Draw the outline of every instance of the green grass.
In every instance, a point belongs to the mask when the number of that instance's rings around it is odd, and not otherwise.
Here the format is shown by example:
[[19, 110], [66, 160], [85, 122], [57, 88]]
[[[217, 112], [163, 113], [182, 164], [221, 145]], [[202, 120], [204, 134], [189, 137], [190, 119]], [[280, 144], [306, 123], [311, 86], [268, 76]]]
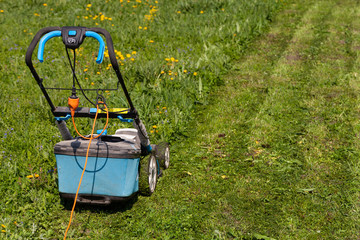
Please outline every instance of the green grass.
[[[0, 126], [2, 133], [0, 171], [0, 191], [2, 195], [0, 223], [4, 225], [1, 239], [59, 239], [63, 236], [70, 213], [60, 203], [56, 182], [55, 161], [52, 151], [53, 145], [60, 140], [50, 112], [24, 63], [25, 50], [36, 30], [49, 25], [78, 25], [93, 26], [96, 22], [111, 32], [116, 48], [125, 58], [130, 53], [135, 61], [119, 61], [135, 103], [148, 127], [157, 125], [159, 132], [151, 135], [153, 141], [164, 139], [172, 142], [172, 155], [171, 166], [159, 180], [156, 192], [150, 197], [139, 196], [132, 201], [114, 208], [78, 208], [68, 237], [75, 239], [354, 239], [359, 238], [359, 119], [359, 39], [359, 3], [350, 0], [304, 1], [291, 0], [279, 3], [268, 1], [183, 1], [150, 2], [158, 8], [152, 22], [147, 20], [151, 8], [143, 0], [141, 4], [113, 2], [93, 3], [86, 11], [86, 1], [67, 9], [67, 1], [48, 3], [46, 7], [40, 2], [0, 3], [0, 20], [3, 39], [0, 77], [1, 97], [3, 104]], [[100, 83], [109, 84], [113, 76], [107, 69], [107, 61], [103, 67], [96, 66], [91, 55], [97, 48], [84, 48], [78, 52], [85, 57], [78, 64], [88, 72], [81, 71], [83, 84]], [[71, 78], [66, 64], [59, 64], [57, 72], [52, 73], [54, 66], [36, 65], [54, 84], [60, 84], [59, 79]], [[51, 39], [53, 45], [48, 62], [61, 60], [62, 46]], [[83, 18], [100, 12], [113, 19], [104, 21]], [[122, 103], [120, 94], [107, 97], [113, 105]], [[79, 120], [84, 132], [89, 131], [88, 122]], [[38, 179], [27, 179], [28, 174], [40, 174]], [[60, 104], [63, 96], [54, 93]], [[110, 130], [116, 129], [121, 124], [112, 124]], [[274, 17], [275, 10], [281, 6], [282, 10]], [[179, 61], [172, 64], [171, 57]]]
[[[122, 72], [134, 103], [150, 133], [152, 142], [165, 140], [174, 144], [183, 140], [187, 129], [193, 129], [188, 123], [196, 117], [196, 105], [207, 105], [209, 91], [223, 84], [222, 75], [230, 69], [231, 64], [256, 36], [264, 32], [277, 9], [283, 5], [274, 1], [207, 1], [203, 0], [195, 1], [180, 0], [176, 1], [132, 1], [91, 1], [91, 7], [87, 1], [32, 1], [0, 2], [1, 43], [0, 88], [0, 97], [3, 103], [0, 119], [0, 193], [3, 197], [0, 206], [1, 239], [59, 239], [63, 236], [70, 213], [62, 205], [58, 196], [56, 164], [53, 149], [54, 144], [61, 140], [49, 108], [25, 63], [26, 50], [37, 31], [46, 26], [70, 26], [103, 27], [111, 33]], [[112, 239], [147, 238], [182, 238], [212, 235], [201, 220], [204, 213], [194, 213], [193, 217], [188, 215], [189, 208], [171, 206], [184, 197], [174, 194], [167, 194], [168, 189], [159, 186], [159, 191], [151, 198], [141, 197], [116, 209], [79, 209], [69, 234], [70, 238]], [[115, 74], [108, 68], [110, 61], [106, 57], [103, 64], [97, 65], [94, 60], [98, 45], [94, 40], [86, 39], [77, 53], [77, 74], [84, 87], [113, 87], [116, 80]], [[46, 87], [69, 87], [72, 81], [71, 71], [67, 63], [63, 45], [59, 39], [51, 39], [46, 45], [43, 63], [39, 63], [34, 54], [33, 60]], [[109, 107], [127, 107], [122, 92], [105, 93]], [[49, 91], [56, 105], [66, 106], [66, 100], [70, 92]], [[78, 127], [82, 133], [90, 133], [91, 125], [87, 119], [76, 119]], [[128, 126], [112, 120], [109, 127], [109, 133], [113, 133], [118, 127]], [[80, 106], [89, 106], [80, 93]], [[198, 224], [199, 229], [191, 231], [193, 224]], [[26, 177], [36, 174], [40, 177], [30, 179]], [[174, 169], [168, 174], [183, 173]], [[165, 183], [169, 175], [158, 182]], [[103, 121], [99, 121], [98, 128], [102, 128]], [[171, 214], [172, 209], [180, 213]], [[96, 97], [89, 94], [90, 99]]]

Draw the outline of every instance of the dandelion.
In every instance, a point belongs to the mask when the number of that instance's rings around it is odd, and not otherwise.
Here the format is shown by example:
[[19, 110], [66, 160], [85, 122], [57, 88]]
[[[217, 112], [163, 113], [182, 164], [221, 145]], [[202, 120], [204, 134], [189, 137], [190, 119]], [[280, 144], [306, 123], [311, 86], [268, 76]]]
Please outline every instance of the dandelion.
[[126, 57], [129, 58], [132, 56], [130, 54], [126, 54]]
[[95, 85], [94, 82], [91, 82], [91, 85], [94, 86]]
[[5, 228], [7, 227], [3, 224], [0, 225], [4, 228]]
[[100, 75], [100, 72], [97, 72], [98, 75]]
[[144, 27], [144, 30], [147, 30], [147, 27]]
[[87, 72], [89, 70], [86, 68], [85, 67], [84, 72]]
[[134, 51], [131, 51], [133, 52], [130, 54], [134, 55], [138, 52]]
[[46, 7], [47, 5], [47, 3], [45, 3], [42, 5]]
[[200, 11], [200, 14], [203, 14], [204, 12], [205, 11]]
[[149, 40], [149, 43], [154, 43], [154, 41], [153, 40]]
[[0, 13], [4, 13], [4, 9], [3, 11], [1, 8]]
[[162, 109], [164, 110], [168, 108], [164, 107]]
[[130, 59], [131, 61], [135, 61], [135, 59], [133, 58]]
[[182, 11], [177, 11], [178, 14], [182, 13], [180, 12]]
[[87, 6], [89, 9], [92, 5], [93, 4], [87, 4]]
[[36, 13], [34, 13], [34, 16], [40, 16], [40, 14]]
[[142, 29], [142, 26], [137, 27], [140, 29]]
[[193, 75], [196, 76], [197, 76], [197, 72], [194, 72]]
[[160, 74], [164, 74], [166, 72], [162, 71], [161, 72]]
[[153, 125], [153, 128], [156, 129], [158, 127], [155, 125]]
[[187, 73], [187, 70], [183, 70], [184, 73]]
[[150, 133], [153, 134], [154, 132], [154, 130], [150, 130]]

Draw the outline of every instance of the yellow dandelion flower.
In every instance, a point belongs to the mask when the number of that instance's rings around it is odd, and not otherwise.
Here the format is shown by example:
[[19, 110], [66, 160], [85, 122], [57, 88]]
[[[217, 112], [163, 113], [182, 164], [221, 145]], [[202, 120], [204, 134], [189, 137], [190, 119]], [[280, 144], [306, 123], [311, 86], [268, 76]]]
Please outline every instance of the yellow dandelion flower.
[[135, 61], [135, 59], [133, 58], [130, 59], [131, 61]]
[[112, 18], [110, 17], [106, 20], [112, 21]]
[[165, 58], [165, 61], [170, 61], [170, 58]]
[[164, 74], [166, 72], [162, 71], [161, 70], [161, 74]]
[[170, 80], [171, 80], [175, 79], [171, 77]]
[[93, 4], [87, 4], [87, 6], [89, 9], [92, 5]]
[[126, 57], [129, 58], [132, 56], [130, 54], [126, 54]]
[[171, 57], [170, 59], [173, 63], [175, 60], [175, 58]]
[[7, 227], [3, 224], [0, 225], [4, 228], [5, 228]]
[[97, 72], [98, 75], [100, 75], [100, 72]]
[[166, 107], [161, 108], [164, 110], [165, 110], [168, 108]]
[[31, 179], [32, 177], [33, 179], [33, 175], [28, 175], [27, 178]]
[[180, 12], [182, 11], [177, 11], [178, 14], [182, 13]]
[[156, 129], [158, 127], [155, 125], [153, 125], [153, 128]]
[[172, 72], [170, 72], [167, 74], [171, 76], [172, 74]]
[[86, 68], [85, 67], [84, 72], [87, 72], [89, 70]]
[[84, 19], [88, 19], [88, 16], [84, 16]]
[[204, 12], [205, 11], [200, 11], [200, 14], [203, 14]]
[[45, 3], [42, 5], [46, 7], [47, 5], [47, 3]]
[[142, 26], [137, 27], [140, 29], [142, 29]]
[[137, 52], [136, 51], [132, 51], [131, 55], [132, 53], [132, 55], [136, 55]]
[[183, 70], [184, 73], [187, 73], [187, 70]]
[[154, 132], [154, 130], [150, 130], [150, 133], [153, 134]]
[[4, 13], [4, 10], [1, 9], [0, 12], [3, 13]]
[[147, 27], [144, 27], [144, 30], [147, 30]]
[[153, 40], [149, 40], [149, 43], [154, 43], [154, 41]]
[[1, 232], [6, 233], [6, 230], [1, 230]]
[[197, 72], [194, 72], [193, 75], [196, 76], [197, 76]]
[[91, 82], [91, 85], [94, 86], [95, 85], [94, 82]]

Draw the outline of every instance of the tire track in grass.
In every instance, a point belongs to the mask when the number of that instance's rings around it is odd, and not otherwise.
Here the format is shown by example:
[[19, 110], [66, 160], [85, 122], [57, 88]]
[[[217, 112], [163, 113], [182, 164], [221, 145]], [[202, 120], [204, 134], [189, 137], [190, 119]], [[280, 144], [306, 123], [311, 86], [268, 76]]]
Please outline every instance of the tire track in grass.
[[359, 154], [356, 136], [356, 128], [358, 115], [354, 98], [357, 99], [358, 94], [349, 87], [349, 81], [347, 76], [352, 75], [352, 69], [356, 60], [355, 54], [350, 50], [353, 41], [349, 41], [358, 10], [353, 2], [347, 1], [341, 1], [333, 8], [333, 18], [330, 25], [328, 38], [321, 50], [318, 58], [314, 59], [315, 68], [309, 75], [310, 82], [308, 87], [309, 97], [306, 103], [313, 121], [307, 126], [307, 135], [299, 142], [304, 145], [303, 151], [305, 155], [307, 172], [303, 175], [299, 184], [299, 189], [315, 189], [311, 196], [303, 196], [297, 199], [297, 203], [305, 209], [317, 211], [318, 215], [317, 219], [312, 219], [312, 223], [308, 224], [313, 232], [318, 231], [317, 235], [321, 236], [321, 232], [331, 233], [339, 239], [346, 237], [356, 238], [356, 222], [351, 217], [355, 211], [354, 205], [359, 202], [357, 196], [351, 189], [359, 188], [359, 181], [358, 172], [354, 171]]
[[[347, 164], [339, 164], [338, 168], [332, 166], [334, 161], [333, 152], [329, 153], [330, 161], [322, 166], [327, 168], [327, 172], [319, 171], [320, 178], [314, 175], [308, 179], [304, 180], [306, 174], [313, 170], [308, 161], [308, 153], [301, 146], [304, 136], [309, 135], [309, 128], [312, 124], [313, 117], [320, 115], [312, 113], [307, 103], [312, 98], [323, 103], [323, 109], [319, 108], [321, 113], [329, 118], [333, 115], [341, 116], [342, 112], [331, 111], [335, 107], [330, 104], [326, 106], [329, 100], [320, 95], [328, 95], [332, 85], [327, 73], [332, 74], [331, 79], [336, 79], [344, 77], [344, 72], [333, 70], [328, 66], [324, 68], [318, 66], [324, 56], [336, 51], [339, 46], [332, 46], [331, 25], [338, 25], [340, 13], [351, 9], [340, 4], [335, 5], [324, 2], [317, 4], [319, 11], [311, 16], [313, 24], [307, 31], [300, 30], [301, 34], [295, 34], [294, 45], [290, 45], [287, 53], [276, 69], [270, 89], [268, 98], [264, 101], [263, 111], [258, 114], [257, 118], [263, 123], [255, 126], [261, 134], [270, 127], [275, 127], [274, 131], [264, 136], [254, 134], [258, 146], [253, 148], [256, 156], [254, 161], [263, 175], [256, 179], [259, 187], [252, 185], [250, 190], [259, 189], [257, 199], [265, 201], [252, 206], [264, 207], [264, 209], [254, 211], [268, 221], [275, 218], [266, 216], [279, 210], [281, 218], [275, 221], [280, 227], [278, 234], [271, 233], [272, 226], [261, 223], [256, 226], [263, 234], [267, 233], [271, 236], [296, 238], [301, 239], [305, 236], [313, 238], [323, 237], [328, 238], [334, 235], [341, 239], [345, 236], [355, 237], [354, 228], [354, 222], [345, 215], [351, 215], [353, 219], [356, 211], [353, 206], [345, 207], [341, 204], [349, 204], [348, 193], [341, 188], [348, 187], [347, 181], [349, 180], [353, 183], [354, 174], [348, 169]], [[313, 187], [319, 181], [328, 181], [333, 178], [342, 185], [329, 189], [319, 183], [320, 190]], [[289, 64], [288, 57], [298, 52], [301, 46], [304, 57]], [[339, 119], [344, 129], [343, 133], [352, 133], [351, 126], [347, 126], [347, 119]], [[337, 67], [340, 69], [347, 69], [352, 64], [347, 55], [344, 62]], [[348, 147], [340, 147], [340, 156], [349, 159]], [[354, 94], [343, 94], [338, 103], [350, 101]], [[339, 196], [333, 201], [325, 201], [326, 191]], [[260, 185], [267, 178], [269, 182], [270, 188], [273, 192], [266, 197], [266, 185]], [[260, 163], [265, 160], [273, 160], [268, 169]], [[349, 105], [343, 107], [341, 103], [337, 110], [345, 111], [341, 108], [347, 107], [348, 112], [355, 106]], [[268, 142], [280, 141], [285, 145], [272, 146]], [[327, 123], [322, 126], [327, 132], [334, 132]], [[324, 92], [316, 94], [310, 94], [315, 87]], [[282, 207], [278, 208], [272, 200], [279, 201]], [[306, 146], [311, 151], [315, 142]], [[312, 161], [316, 162], [322, 159], [316, 156]], [[338, 204], [333, 207], [326, 207], [332, 203]], [[314, 150], [323, 154], [324, 149]], [[272, 147], [268, 150], [263, 148], [268, 145]], [[335, 130], [334, 136], [341, 138]], [[350, 21], [353, 17], [341, 20]], [[275, 113], [270, 111], [274, 109], [279, 110]], [[342, 90], [348, 92], [345, 85]], [[343, 180], [342, 174], [348, 176]], [[271, 198], [272, 193], [278, 196]], [[306, 36], [302, 38], [304, 32], [307, 32]], [[291, 112], [300, 108], [299, 112]], [[262, 158], [261, 154], [269, 154]], [[279, 156], [270, 156], [275, 153]], [[314, 128], [319, 128], [319, 123]], [[306, 185], [306, 180], [311, 184]], [[324, 86], [328, 88], [323, 91]], [[295, 134], [291, 139], [291, 134]]]
[[[227, 186], [223, 179], [241, 175], [240, 183], [244, 184], [249, 179], [245, 179], [246, 171], [253, 163], [246, 161], [239, 161], [239, 157], [243, 158], [248, 152], [249, 132], [252, 122], [248, 120], [255, 116], [267, 95], [267, 89], [274, 64], [276, 65], [293, 36], [297, 24], [301, 21], [301, 17], [311, 5], [299, 5], [292, 5], [292, 7], [280, 15], [277, 25], [271, 29], [267, 37], [258, 42], [250, 56], [246, 55], [246, 60], [240, 64], [236, 72], [227, 83], [227, 87], [216, 93], [221, 102], [216, 102], [212, 109], [204, 113], [202, 118], [207, 124], [195, 124], [198, 129], [196, 133], [202, 136], [195, 140], [196, 144], [186, 151], [195, 155], [194, 160], [181, 162], [183, 169], [179, 172], [179, 177], [196, 172], [198, 175], [205, 171], [205, 176], [191, 176], [197, 180], [190, 181], [196, 186], [190, 188], [208, 203], [205, 208], [211, 207], [213, 211], [204, 222], [205, 229], [218, 229], [222, 231], [241, 234], [248, 232], [249, 224], [237, 216], [239, 200], [238, 196], [248, 194], [241, 189], [237, 189], [237, 182], [230, 182], [234, 185]], [[230, 151], [229, 156], [225, 156], [222, 148], [226, 142], [226, 151]], [[280, 23], [282, 14], [289, 21], [285, 23]], [[252, 204], [247, 211], [253, 211]], [[211, 192], [214, 188], [218, 192]], [[219, 229], [219, 225], [226, 226]], [[211, 202], [210, 199], [219, 199]], [[183, 185], [188, 188], [189, 184]], [[233, 201], [238, 202], [233, 205]], [[269, 222], [266, 224], [275, 224]]]
[[[250, 120], [252, 121], [248, 161], [252, 162], [254, 170], [247, 174], [250, 184], [244, 186], [242, 201], [248, 205], [245, 209], [241, 206], [239, 210], [248, 210], [246, 217], [251, 230], [266, 235], [275, 237], [281, 235], [283, 231], [292, 231], [293, 225], [291, 218], [287, 219], [289, 210], [282, 205], [291, 199], [296, 189], [296, 182], [303, 171], [304, 157], [296, 140], [304, 133], [309, 117], [304, 106], [301, 101], [304, 97], [303, 87], [304, 83], [299, 79], [299, 75], [306, 76], [312, 67], [305, 63], [318, 55], [318, 51], [313, 51], [314, 47], [318, 48], [325, 36], [322, 31], [327, 28], [327, 22], [331, 16], [331, 8], [333, 4], [326, 2], [316, 2], [304, 16], [289, 45], [275, 66], [270, 79], [267, 83], [268, 95], [256, 116]], [[264, 221], [259, 221], [258, 215], [263, 216]], [[305, 48], [309, 51], [304, 52]]]

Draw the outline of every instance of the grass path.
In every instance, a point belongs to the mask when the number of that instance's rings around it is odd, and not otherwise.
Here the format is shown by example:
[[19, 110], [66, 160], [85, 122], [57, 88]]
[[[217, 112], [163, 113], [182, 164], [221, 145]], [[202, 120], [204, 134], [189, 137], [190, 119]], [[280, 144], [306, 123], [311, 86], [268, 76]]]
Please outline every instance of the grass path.
[[[360, 49], [360, 1], [349, 0], [303, 1], [289, 0], [273, 22], [267, 34], [256, 40], [235, 64], [232, 71], [224, 78], [225, 85], [213, 92], [208, 107], [198, 107], [197, 119], [192, 124], [192, 131], [184, 132], [184, 140], [172, 146], [171, 166], [159, 180], [156, 192], [150, 197], [140, 196], [133, 201], [114, 209], [78, 208], [67, 239], [360, 239], [360, 166], [359, 162], [360, 152], [360, 93], [360, 59], [358, 53]], [[59, 198], [51, 185], [41, 197], [36, 190], [31, 190], [31, 201], [19, 207], [18, 213], [30, 212], [34, 222], [18, 219], [19, 215], [0, 217], [8, 229], [23, 227], [22, 235], [24, 239], [37, 235], [61, 239], [67, 224], [70, 212], [63, 209], [61, 204], [49, 207], [45, 197]], [[31, 202], [38, 202], [36, 210]], [[10, 239], [17, 239], [15, 235], [8, 235]], [[13, 224], [16, 219], [19, 225]]]
[[212, 208], [212, 213], [204, 219], [204, 224], [220, 238], [245, 237], [269, 237], [280, 239], [354, 239], [360, 238], [359, 197], [360, 178], [359, 173], [359, 77], [357, 72], [359, 68], [358, 52], [360, 47], [358, 15], [360, 7], [355, 1], [292, 1], [279, 15], [266, 36], [256, 42], [251, 49], [236, 65], [233, 71], [226, 79], [226, 86], [213, 94], [211, 109], [204, 110], [190, 140], [177, 150], [177, 154], [188, 152], [176, 161], [174, 168], [178, 175], [171, 183], [189, 194], [190, 201], [206, 203], [196, 206], [201, 209]]

